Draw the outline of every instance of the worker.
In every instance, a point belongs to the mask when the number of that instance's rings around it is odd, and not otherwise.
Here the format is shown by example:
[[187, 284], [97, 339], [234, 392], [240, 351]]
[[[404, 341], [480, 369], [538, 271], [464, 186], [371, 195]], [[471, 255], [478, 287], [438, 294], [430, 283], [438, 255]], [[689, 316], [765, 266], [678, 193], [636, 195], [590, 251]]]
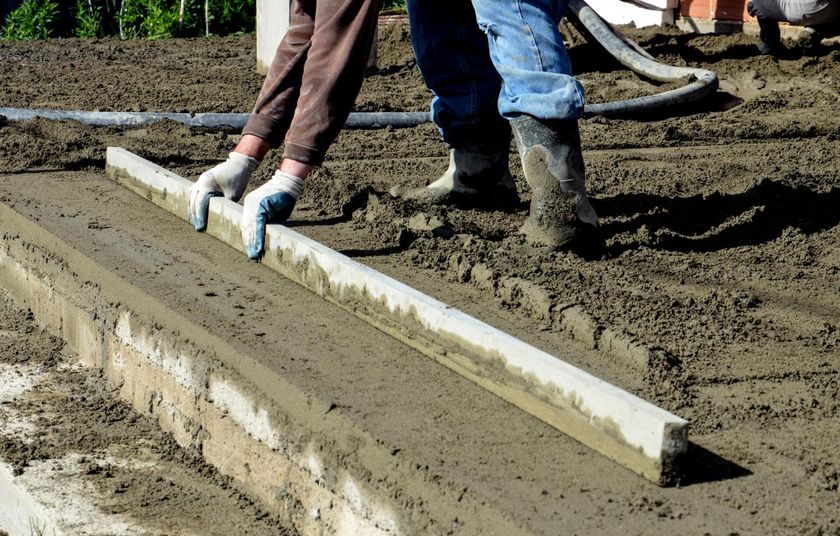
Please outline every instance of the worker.
[[513, 133], [531, 196], [530, 213], [521, 230], [530, 244], [560, 249], [574, 249], [592, 240], [599, 221], [586, 192], [578, 124], [584, 105], [583, 87], [572, 75], [571, 63], [558, 27], [570, 0], [453, 0], [446, 2], [430, 0], [407, 0], [414, 53], [425, 82], [433, 92], [432, 117], [449, 149], [449, 167], [440, 178], [423, 188], [406, 191], [395, 189], [393, 194], [422, 203], [482, 203], [516, 199], [517, 193], [509, 171], [508, 154]]
[[840, 17], [840, 0], [753, 0], [747, 3], [748, 14], [757, 18], [760, 30], [760, 53], [767, 55], [777, 54], [781, 48], [781, 39], [779, 27], [780, 21], [799, 26], [805, 26], [805, 31], [801, 44], [805, 46], [812, 46], [819, 43], [823, 33], [831, 23], [837, 22]]
[[291, 0], [289, 27], [277, 50], [252, 113], [235, 148], [226, 161], [203, 173], [189, 191], [189, 219], [196, 229], [202, 231], [206, 229], [210, 197], [221, 196], [236, 201], [242, 196], [252, 174], [269, 150], [285, 145], [279, 168], [270, 180], [244, 197], [241, 231], [246, 253], [253, 260], [263, 255], [265, 224], [284, 222], [289, 217], [312, 169], [323, 161], [326, 152], [342, 128], [360, 90], [376, 30], [380, 0]]

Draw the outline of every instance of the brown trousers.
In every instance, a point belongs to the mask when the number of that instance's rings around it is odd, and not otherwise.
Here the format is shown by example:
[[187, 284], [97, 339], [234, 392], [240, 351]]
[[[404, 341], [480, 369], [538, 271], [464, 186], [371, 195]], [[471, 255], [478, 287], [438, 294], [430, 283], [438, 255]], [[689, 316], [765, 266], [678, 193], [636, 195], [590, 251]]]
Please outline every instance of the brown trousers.
[[242, 133], [254, 135], [267, 141], [275, 148], [284, 143], [283, 157], [318, 166], [344, 124], [360, 90], [374, 37], [380, 0], [292, 0], [290, 8], [290, 27], [278, 48], [270, 67], [254, 109]]

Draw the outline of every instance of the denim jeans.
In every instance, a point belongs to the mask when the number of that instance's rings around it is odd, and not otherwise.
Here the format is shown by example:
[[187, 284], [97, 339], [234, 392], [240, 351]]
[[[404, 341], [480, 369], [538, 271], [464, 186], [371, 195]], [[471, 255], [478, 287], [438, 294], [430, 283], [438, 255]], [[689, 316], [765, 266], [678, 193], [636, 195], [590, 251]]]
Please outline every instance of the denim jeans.
[[572, 75], [571, 65], [558, 25], [568, 6], [567, 0], [407, 0], [414, 51], [423, 77], [435, 96], [432, 102], [433, 117], [447, 143], [456, 147], [462, 143], [509, 142], [509, 126], [501, 124], [504, 119], [511, 120], [526, 114], [541, 119], [576, 119], [581, 115], [584, 103], [583, 88]]

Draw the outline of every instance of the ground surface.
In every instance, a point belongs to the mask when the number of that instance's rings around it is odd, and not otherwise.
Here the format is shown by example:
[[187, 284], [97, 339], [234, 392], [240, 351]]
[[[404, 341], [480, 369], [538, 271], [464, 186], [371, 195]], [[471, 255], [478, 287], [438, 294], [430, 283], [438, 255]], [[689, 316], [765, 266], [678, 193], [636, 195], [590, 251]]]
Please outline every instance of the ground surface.
[[36, 491], [40, 504], [61, 509], [67, 529], [74, 534], [290, 534], [275, 520], [261, 511], [249, 498], [236, 491], [228, 480], [202, 462], [200, 454], [182, 450], [150, 420], [139, 415], [126, 405], [114, 400], [112, 391], [100, 374], [74, 363], [74, 356], [65, 350], [63, 343], [40, 330], [30, 313], [17, 307], [4, 291], [0, 291], [0, 459], [13, 467], [14, 474], [24, 474], [25, 487]]
[[[513, 168], [523, 203], [511, 211], [418, 208], [390, 198], [391, 186], [420, 186], [445, 168], [445, 153], [434, 128], [344, 132], [301, 198], [295, 217], [302, 232], [567, 359], [690, 420], [695, 445], [683, 488], [660, 490], [564, 441], [530, 418], [512, 428], [500, 415], [517, 418], [497, 405], [470, 407], [468, 415], [482, 415], [482, 426], [451, 413], [415, 419], [417, 429], [395, 442], [470, 427], [465, 437], [415, 447], [443, 477], [469, 479], [473, 489], [517, 510], [519, 517], [538, 533], [562, 526], [574, 532], [647, 533], [682, 529], [687, 533], [840, 534], [840, 425], [840, 171], [840, 48], [827, 47], [811, 57], [791, 46], [784, 58], [757, 57], [754, 39], [743, 36], [699, 36], [670, 31], [630, 33], [652, 54], [673, 64], [710, 67], [722, 78], [719, 97], [680, 116], [653, 121], [591, 119], [581, 123], [589, 187], [602, 220], [608, 251], [597, 261], [527, 248], [517, 233], [527, 211], [528, 192], [517, 166]], [[247, 111], [261, 82], [253, 72], [252, 37], [143, 43], [54, 41], [45, 45], [0, 43], [1, 106], [164, 111]], [[225, 156], [236, 140], [232, 133], [202, 132], [166, 122], [142, 130], [94, 129], [66, 123], [36, 121], [0, 126], [0, 172], [4, 173], [2, 199], [68, 235], [96, 237], [101, 248], [121, 248], [114, 226], [125, 225], [118, 202], [133, 202], [100, 181], [105, 145], [119, 145], [192, 178]], [[359, 110], [425, 110], [429, 97], [412, 60], [405, 29], [394, 26], [381, 32], [380, 71], [368, 77], [359, 100]], [[585, 44], [572, 49], [573, 62], [593, 102], [654, 92], [658, 88], [623, 71]], [[391, 384], [395, 395], [447, 388], [453, 397], [467, 389], [457, 382], [414, 385], [400, 374], [375, 378]], [[233, 281], [230, 294], [261, 307], [243, 326], [257, 330], [271, 304], [258, 290], [240, 293]], [[115, 266], [142, 257], [128, 252], [106, 255]], [[140, 204], [134, 217], [168, 220]], [[159, 259], [160, 271], [179, 256], [171, 251]], [[289, 366], [304, 377], [315, 364]], [[271, 165], [262, 165], [256, 186], [271, 173]], [[401, 242], [408, 228], [417, 240]], [[375, 419], [357, 407], [358, 419]], [[437, 452], [457, 461], [433, 460]], [[68, 205], [65, 222], [55, 214]], [[548, 458], [552, 470], [539, 467]]]

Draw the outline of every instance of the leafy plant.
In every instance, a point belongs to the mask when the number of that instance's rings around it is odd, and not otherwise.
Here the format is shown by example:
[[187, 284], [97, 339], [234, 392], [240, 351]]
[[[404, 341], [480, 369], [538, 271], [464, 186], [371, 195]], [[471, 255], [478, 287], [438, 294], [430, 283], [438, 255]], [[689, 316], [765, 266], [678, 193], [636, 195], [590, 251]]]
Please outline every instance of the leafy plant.
[[[25, 0], [23, 4], [9, 15], [4, 26], [0, 30], [0, 37], [17, 40], [28, 39], [45, 39], [50, 37], [75, 35], [81, 38], [90, 38], [108, 35], [119, 35], [122, 39], [180, 37], [210, 34], [225, 35], [253, 32], [255, 27], [255, 0], [76, 0], [75, 4], [66, 0]], [[394, 13], [405, 13], [406, 0], [383, 0], [383, 11]]]
[[58, 12], [58, 4], [52, 0], [26, 0], [20, 6], [8, 15], [2, 32], [5, 39], [16, 40], [46, 39], [52, 36], [54, 23]]
[[143, 15], [141, 8], [141, 2], [138, 0], [121, 0], [120, 7], [117, 17], [119, 30], [119, 37], [123, 39], [139, 38], [139, 28]]
[[154, 39], [172, 37], [178, 29], [179, 20], [178, 7], [167, 4], [166, 0], [123, 0], [118, 15], [119, 29], [121, 38], [145, 38]]
[[254, 30], [255, 24], [255, 0], [211, 0], [209, 6], [209, 20], [213, 33], [222, 34], [238, 34]]
[[406, 0], [385, 0], [383, 4], [382, 10], [384, 11], [396, 13], [406, 13]]
[[94, 7], [92, 0], [77, 0], [76, 11], [76, 21], [77, 23], [75, 31], [76, 36], [80, 38], [93, 38], [101, 36], [103, 32], [102, 27], [102, 12], [99, 6]]
[[146, 4], [146, 11], [140, 25], [140, 32], [142, 36], [150, 39], [154, 39], [172, 37], [177, 29], [178, 23], [178, 13], [177, 9], [165, 5], [165, 0], [148, 0]]

